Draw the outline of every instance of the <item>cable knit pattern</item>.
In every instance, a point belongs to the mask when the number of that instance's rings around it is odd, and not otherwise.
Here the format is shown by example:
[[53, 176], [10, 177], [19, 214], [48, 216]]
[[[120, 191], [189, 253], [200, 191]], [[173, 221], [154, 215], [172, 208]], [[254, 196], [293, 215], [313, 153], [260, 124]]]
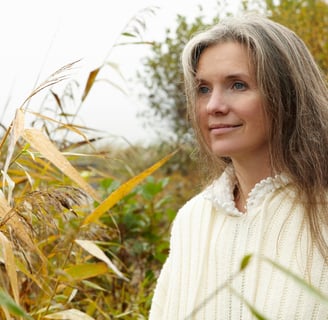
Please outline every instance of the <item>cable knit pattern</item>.
[[[276, 268], [267, 258], [276, 262], [313, 285], [325, 294], [328, 294], [328, 269], [317, 249], [310, 245], [310, 237], [302, 207], [298, 204], [286, 178], [282, 176], [266, 179], [257, 184], [249, 194], [246, 213], [242, 214], [234, 206], [232, 191], [235, 184], [235, 178], [229, 168], [221, 177], [205, 190], [186, 203], [179, 211], [172, 227], [170, 252], [159, 277], [154, 295], [149, 320], [246, 320], [255, 319], [246, 303], [250, 303], [260, 314], [271, 320], [321, 320], [328, 319], [328, 305], [319, 300], [282, 271]], [[239, 273], [241, 260], [248, 254], [254, 255], [250, 263], [243, 271]]]

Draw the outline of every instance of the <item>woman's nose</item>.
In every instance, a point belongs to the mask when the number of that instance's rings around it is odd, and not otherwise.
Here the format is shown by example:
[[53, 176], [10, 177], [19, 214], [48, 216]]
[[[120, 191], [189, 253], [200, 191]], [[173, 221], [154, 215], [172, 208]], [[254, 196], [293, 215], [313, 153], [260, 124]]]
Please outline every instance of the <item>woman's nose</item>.
[[210, 114], [214, 115], [221, 114], [225, 114], [229, 111], [226, 99], [227, 100], [224, 94], [221, 90], [213, 90], [213, 91], [208, 101], [207, 106], [207, 112]]

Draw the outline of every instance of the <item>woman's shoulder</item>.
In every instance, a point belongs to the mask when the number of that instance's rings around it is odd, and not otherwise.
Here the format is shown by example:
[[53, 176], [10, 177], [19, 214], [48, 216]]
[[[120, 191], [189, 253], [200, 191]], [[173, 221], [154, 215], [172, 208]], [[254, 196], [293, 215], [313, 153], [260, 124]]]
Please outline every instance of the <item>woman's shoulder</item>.
[[202, 190], [184, 203], [180, 209], [179, 209], [175, 218], [175, 223], [179, 222], [184, 223], [183, 221], [188, 220], [190, 221], [209, 214], [212, 210], [212, 202], [207, 199], [206, 196], [206, 191]]
[[207, 207], [210, 203], [206, 196], [206, 189], [204, 189], [185, 202], [181, 208], [179, 209], [178, 213], [188, 212], [202, 208], [205, 206]]
[[198, 215], [207, 213], [212, 212], [212, 208], [216, 207], [217, 198], [219, 198], [220, 202], [228, 202], [233, 204], [232, 193], [232, 189], [234, 182], [230, 175], [230, 171], [227, 170], [220, 175], [220, 176], [213, 180], [205, 186], [203, 188], [200, 192], [187, 201], [180, 209], [177, 216], [182, 217], [188, 216], [189, 217], [194, 214]]

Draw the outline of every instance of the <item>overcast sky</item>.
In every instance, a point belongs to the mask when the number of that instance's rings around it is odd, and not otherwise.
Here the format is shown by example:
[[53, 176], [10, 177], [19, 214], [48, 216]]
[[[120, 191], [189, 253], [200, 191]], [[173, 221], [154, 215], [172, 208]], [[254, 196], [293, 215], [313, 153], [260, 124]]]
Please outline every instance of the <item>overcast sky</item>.
[[[0, 86], [1, 90], [0, 101], [0, 122], [7, 124], [12, 120], [15, 111], [29, 94], [35, 86], [59, 68], [71, 62], [81, 59], [74, 70], [72, 77], [84, 77], [92, 70], [100, 65], [110, 52], [107, 60], [118, 63], [124, 76], [129, 79], [141, 65], [139, 60], [148, 53], [146, 46], [124, 46], [113, 49], [113, 46], [131, 18], [136, 15], [143, 18], [146, 24], [146, 30], [143, 34], [144, 40], [149, 41], [162, 39], [166, 28], [172, 26], [178, 13], [191, 18], [198, 13], [198, 7], [200, 3], [209, 13], [215, 8], [217, 0], [140, 0], [9, 0], [0, 0], [0, 33], [1, 37], [0, 64]], [[136, 113], [143, 108], [142, 102], [137, 99], [138, 92], [134, 90], [131, 82], [120, 82], [114, 71], [107, 71], [112, 73], [112, 79], [129, 93], [125, 95], [113, 87], [103, 84], [94, 90], [81, 110], [81, 121], [88, 127], [101, 129], [111, 134], [121, 136], [132, 142], [148, 139], [153, 132], [144, 130], [141, 126], [140, 120], [136, 118]], [[154, 16], [141, 10], [151, 7], [157, 7]], [[39, 111], [39, 103], [36, 98], [30, 105], [33, 110]], [[227, 1], [236, 7], [241, 1]]]

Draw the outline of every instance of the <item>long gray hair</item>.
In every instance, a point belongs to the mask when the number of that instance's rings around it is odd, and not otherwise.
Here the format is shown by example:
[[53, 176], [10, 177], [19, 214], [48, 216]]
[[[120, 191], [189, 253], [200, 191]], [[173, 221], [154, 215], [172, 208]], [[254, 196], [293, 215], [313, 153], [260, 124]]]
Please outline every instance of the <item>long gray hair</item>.
[[269, 148], [272, 170], [277, 173], [284, 172], [292, 182], [305, 207], [313, 239], [318, 243], [322, 253], [327, 256], [328, 252], [327, 240], [323, 238], [321, 226], [328, 227], [327, 192], [328, 176], [328, 91], [325, 79], [303, 41], [291, 30], [262, 16], [252, 14], [236, 18], [227, 18], [216, 25], [194, 36], [186, 45], [182, 55], [182, 61], [187, 101], [188, 115], [193, 126], [198, 144], [198, 153], [202, 168], [206, 168], [206, 176], [211, 180], [218, 176], [229, 163], [229, 159], [215, 156], [205, 142], [199, 129], [196, 100], [196, 82], [195, 77], [199, 59], [204, 49], [219, 43], [234, 41], [245, 46], [250, 58], [250, 62], [254, 68], [256, 80], [264, 102], [264, 111], [269, 122], [270, 138]]

